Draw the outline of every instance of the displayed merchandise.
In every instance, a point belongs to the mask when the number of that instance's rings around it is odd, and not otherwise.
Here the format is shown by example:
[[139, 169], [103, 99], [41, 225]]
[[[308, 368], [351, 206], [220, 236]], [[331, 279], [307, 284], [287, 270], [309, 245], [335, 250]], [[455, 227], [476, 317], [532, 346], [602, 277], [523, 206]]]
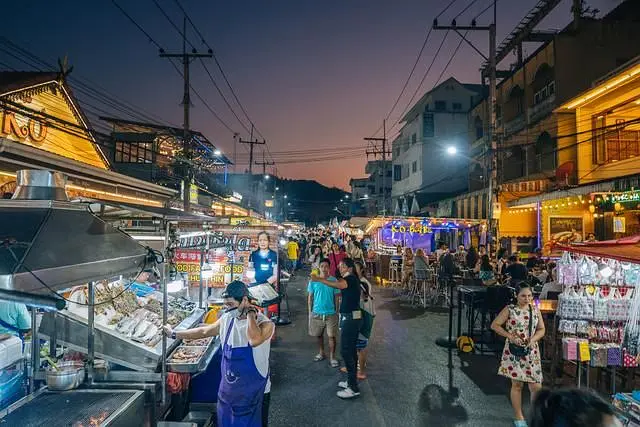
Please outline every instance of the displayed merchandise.
[[587, 362], [594, 367], [620, 366], [625, 367], [635, 367], [640, 345], [640, 313], [640, 291], [636, 293], [636, 283], [640, 276], [640, 266], [636, 264], [586, 255], [575, 256], [566, 250], [562, 256], [558, 264], [563, 290], [558, 299], [558, 330], [562, 335], [562, 355], [565, 360]]
[[638, 392], [633, 393], [618, 393], [613, 396], [613, 406], [619, 411], [616, 415], [624, 427], [640, 427], [640, 401], [638, 398]]

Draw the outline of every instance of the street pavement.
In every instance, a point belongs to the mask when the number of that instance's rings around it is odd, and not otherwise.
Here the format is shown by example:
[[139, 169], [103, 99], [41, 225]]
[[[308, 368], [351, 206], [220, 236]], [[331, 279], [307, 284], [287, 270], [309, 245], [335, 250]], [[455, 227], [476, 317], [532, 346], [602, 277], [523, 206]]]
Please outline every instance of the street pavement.
[[[288, 286], [292, 324], [277, 327], [277, 340], [272, 347], [271, 362], [272, 383], [270, 421], [271, 427], [314, 426], [468, 426], [496, 427], [512, 425], [512, 413], [508, 398], [509, 385], [505, 379], [497, 375], [498, 360], [496, 356], [475, 354], [459, 357], [458, 352], [453, 350], [453, 369], [448, 369], [448, 351], [435, 345], [435, 339], [447, 333], [447, 312], [442, 310], [415, 308], [395, 297], [390, 289], [374, 288], [377, 312], [372, 338], [369, 346], [368, 379], [360, 383], [361, 396], [345, 402], [336, 396], [338, 381], [346, 378], [338, 370], [330, 367], [328, 361], [314, 362], [313, 358], [317, 351], [314, 339], [307, 335], [306, 272], [301, 272]], [[450, 373], [453, 386], [459, 390], [459, 399], [449, 399]], [[522, 400], [529, 399], [526, 391]]]

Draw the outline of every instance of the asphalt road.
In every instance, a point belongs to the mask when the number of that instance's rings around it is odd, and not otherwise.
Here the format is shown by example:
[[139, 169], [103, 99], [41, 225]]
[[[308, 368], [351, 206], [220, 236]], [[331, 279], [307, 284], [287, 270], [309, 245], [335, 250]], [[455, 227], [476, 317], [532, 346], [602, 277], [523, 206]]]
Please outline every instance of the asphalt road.
[[[447, 313], [436, 309], [416, 309], [394, 297], [390, 289], [375, 288], [377, 314], [370, 346], [367, 380], [360, 382], [361, 397], [346, 402], [336, 397], [337, 383], [345, 377], [329, 365], [328, 361], [313, 362], [316, 351], [314, 339], [307, 335], [306, 285], [307, 281], [303, 272], [288, 285], [292, 324], [277, 328], [278, 341], [273, 344], [271, 357], [272, 389], [270, 425], [274, 427], [313, 426], [511, 426], [512, 413], [508, 398], [508, 382], [497, 374], [498, 359], [493, 355], [466, 354], [462, 360], [454, 350], [452, 369], [448, 369], [448, 351], [435, 345], [436, 338], [445, 334], [447, 329]], [[459, 398], [450, 399], [450, 377], [453, 387], [459, 389]]]

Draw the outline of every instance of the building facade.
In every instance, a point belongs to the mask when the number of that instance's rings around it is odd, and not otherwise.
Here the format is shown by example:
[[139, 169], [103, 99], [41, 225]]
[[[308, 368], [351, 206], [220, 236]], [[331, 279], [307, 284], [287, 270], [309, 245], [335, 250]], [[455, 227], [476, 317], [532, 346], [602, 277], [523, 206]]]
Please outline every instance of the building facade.
[[428, 92], [416, 103], [402, 119], [402, 128], [392, 144], [393, 180], [392, 191], [393, 213], [400, 215], [413, 215], [424, 211], [430, 202], [465, 191], [468, 187], [468, 155], [467, 148], [469, 144], [468, 123], [468, 112], [482, 96], [483, 86], [471, 84], [463, 84], [451, 77]]
[[392, 191], [392, 165], [390, 160], [369, 160], [365, 167], [365, 172], [369, 176], [362, 178], [354, 178], [350, 180], [351, 192], [351, 202], [350, 213], [355, 215], [360, 214], [371, 216], [389, 214], [391, 207], [390, 199]]

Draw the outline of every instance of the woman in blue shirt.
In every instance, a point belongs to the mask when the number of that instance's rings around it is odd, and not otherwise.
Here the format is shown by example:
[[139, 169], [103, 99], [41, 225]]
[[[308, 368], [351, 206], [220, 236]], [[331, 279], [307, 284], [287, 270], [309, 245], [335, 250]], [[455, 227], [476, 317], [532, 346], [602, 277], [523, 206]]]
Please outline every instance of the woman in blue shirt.
[[258, 249], [251, 253], [249, 260], [255, 270], [255, 284], [263, 284], [268, 283], [274, 285], [277, 278], [277, 270], [278, 256], [276, 252], [270, 248], [270, 237], [268, 233], [263, 231], [258, 234]]

